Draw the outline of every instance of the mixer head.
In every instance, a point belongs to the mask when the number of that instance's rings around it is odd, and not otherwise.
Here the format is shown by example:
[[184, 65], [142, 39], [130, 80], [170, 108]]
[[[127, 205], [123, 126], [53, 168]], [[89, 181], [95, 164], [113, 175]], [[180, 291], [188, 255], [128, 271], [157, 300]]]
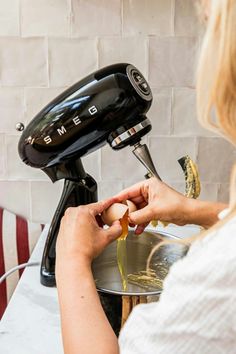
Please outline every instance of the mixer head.
[[139, 143], [141, 138], [151, 130], [151, 123], [145, 115], [152, 103], [152, 95], [150, 87], [141, 73], [132, 64], [115, 64], [99, 70], [88, 76], [71, 87], [56, 98], [44, 108], [39, 113], [30, 123], [23, 132], [19, 144], [19, 153], [22, 161], [31, 166], [42, 169], [53, 181], [63, 178], [68, 178], [66, 165], [68, 161], [77, 159], [97, 149], [108, 142], [112, 149], [116, 150]]

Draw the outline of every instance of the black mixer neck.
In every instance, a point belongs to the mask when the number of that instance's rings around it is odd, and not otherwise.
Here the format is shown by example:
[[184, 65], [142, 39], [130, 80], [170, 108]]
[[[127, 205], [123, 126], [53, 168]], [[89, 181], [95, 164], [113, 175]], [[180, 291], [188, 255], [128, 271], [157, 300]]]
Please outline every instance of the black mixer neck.
[[47, 167], [42, 170], [50, 177], [50, 179], [54, 182], [61, 179], [67, 179], [73, 181], [77, 181], [85, 178], [86, 177], [86, 173], [84, 169], [80, 158], [76, 159], [75, 161], [75, 159], [69, 160], [64, 163], [59, 164], [51, 167]]

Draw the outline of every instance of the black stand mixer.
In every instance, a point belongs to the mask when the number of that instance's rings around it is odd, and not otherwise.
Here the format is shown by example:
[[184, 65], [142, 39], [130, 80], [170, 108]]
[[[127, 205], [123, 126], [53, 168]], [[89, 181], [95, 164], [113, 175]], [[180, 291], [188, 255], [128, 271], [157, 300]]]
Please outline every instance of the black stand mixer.
[[152, 95], [149, 85], [141, 73], [132, 64], [115, 64], [99, 70], [88, 76], [68, 89], [56, 98], [43, 109], [38, 114], [29, 124], [23, 132], [19, 142], [19, 154], [23, 162], [33, 167], [42, 169], [50, 178], [54, 182], [61, 179], [65, 179], [63, 192], [61, 198], [50, 227], [43, 255], [41, 267], [41, 283], [46, 286], [55, 286], [55, 247], [61, 219], [66, 209], [71, 206], [76, 206], [97, 201], [97, 185], [95, 180], [84, 171], [80, 158], [104, 145], [108, 142], [113, 150], [119, 150], [129, 145], [134, 147], [133, 153], [144, 165], [152, 175], [158, 176], [146, 145], [140, 143], [142, 137], [151, 130], [151, 123], [145, 115], [152, 103]]

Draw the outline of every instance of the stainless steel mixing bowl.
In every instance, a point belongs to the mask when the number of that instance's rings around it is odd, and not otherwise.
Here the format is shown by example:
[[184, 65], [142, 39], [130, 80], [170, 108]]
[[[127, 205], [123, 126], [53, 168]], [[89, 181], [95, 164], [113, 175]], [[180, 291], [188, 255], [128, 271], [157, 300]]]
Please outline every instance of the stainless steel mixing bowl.
[[[162, 290], [160, 287], [155, 289], [152, 287], [149, 288], [129, 283], [125, 292], [122, 288], [122, 282], [117, 263], [117, 244], [114, 242], [104, 250], [104, 252], [95, 259], [92, 265], [93, 274], [103, 307], [114, 330], [118, 334], [121, 327], [124, 323], [132, 309], [136, 304], [149, 302], [158, 300]], [[131, 274], [146, 270], [147, 260], [152, 249], [162, 240], [177, 240], [179, 238], [166, 232], [157, 233], [159, 232], [148, 229], [139, 236], [135, 235], [133, 230], [129, 230], [129, 234], [126, 241], [127, 245], [127, 274]], [[173, 244], [168, 244], [161, 247], [154, 253], [149, 267], [158, 273], [158, 266], [161, 262], [168, 270], [172, 264], [185, 255], [187, 251], [187, 247], [182, 244], [173, 242]]]

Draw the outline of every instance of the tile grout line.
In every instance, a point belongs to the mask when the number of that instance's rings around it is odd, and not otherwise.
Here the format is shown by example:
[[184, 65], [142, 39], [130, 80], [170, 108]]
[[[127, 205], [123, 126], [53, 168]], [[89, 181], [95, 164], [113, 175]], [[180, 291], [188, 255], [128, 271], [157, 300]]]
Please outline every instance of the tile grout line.
[[19, 17], [18, 15], [19, 27], [19, 37], [22, 38], [22, 27], [21, 22], [22, 18], [21, 7], [21, 1], [19, 1], [18, 3]]
[[219, 201], [220, 185], [222, 184], [218, 183], [217, 184], [217, 191], [216, 200]]
[[96, 39], [96, 66], [98, 70], [100, 67], [100, 44], [101, 38], [97, 36]]
[[49, 36], [45, 37], [45, 45], [46, 63], [47, 79], [47, 86], [49, 89], [50, 85], [50, 72], [49, 57], [49, 39], [48, 37]]
[[32, 181], [28, 181], [29, 187], [29, 210], [30, 218], [31, 222], [33, 218], [32, 205], [33, 205], [32, 200]]
[[120, 13], [121, 26], [121, 30], [120, 37], [123, 38], [124, 34], [123, 23], [124, 25], [124, 17], [123, 19], [124, 13], [124, 0], [121, 0]]
[[27, 112], [26, 105], [26, 87], [23, 87], [23, 115], [24, 123], [26, 124], [27, 121], [26, 116]]
[[148, 36], [146, 36], [145, 43], [145, 64], [147, 76], [148, 81], [150, 81], [150, 37]]
[[7, 180], [8, 180], [9, 176], [8, 178], [8, 170], [7, 155], [7, 149], [6, 138], [7, 134], [5, 132], [4, 135], [3, 140], [4, 148], [4, 152], [5, 150], [4, 157], [4, 175]]
[[172, 86], [171, 91], [171, 106], [170, 121], [170, 136], [174, 136], [174, 121], [173, 114], [174, 98], [174, 89]]
[[195, 162], [197, 163], [199, 155], [199, 137], [195, 137], [195, 145], [194, 143], [195, 147], [194, 146], [195, 149]]
[[172, 0], [171, 5], [171, 36], [174, 37], [175, 35], [175, 13], [176, 5], [175, 0]]
[[69, 1], [68, 3], [69, 11], [68, 26], [69, 26], [68, 31], [68, 37], [71, 38], [72, 38], [72, 29], [73, 13], [72, 4], [72, 0], [67, 0]]

